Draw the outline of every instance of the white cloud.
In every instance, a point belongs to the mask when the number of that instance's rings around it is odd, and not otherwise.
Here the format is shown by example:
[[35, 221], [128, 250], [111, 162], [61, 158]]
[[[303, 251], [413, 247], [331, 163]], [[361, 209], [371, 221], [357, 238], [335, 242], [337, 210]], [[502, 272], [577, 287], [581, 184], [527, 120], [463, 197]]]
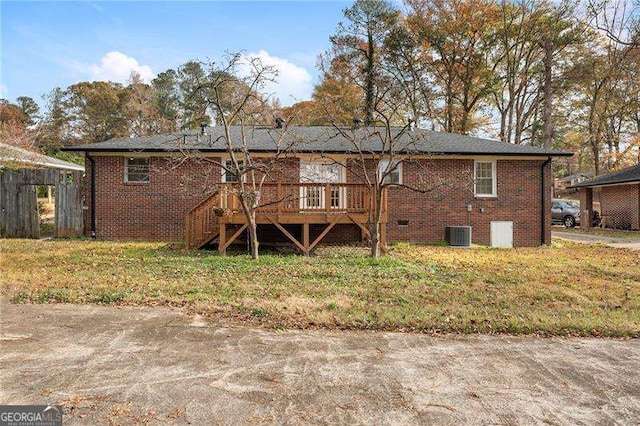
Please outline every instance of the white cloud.
[[0, 84], [0, 98], [7, 98], [9, 92], [7, 86]]
[[149, 82], [156, 76], [148, 65], [140, 65], [136, 59], [117, 51], [112, 51], [104, 55], [100, 61], [100, 65], [92, 65], [88, 67], [88, 72], [93, 80], [102, 81], [112, 81], [122, 83], [126, 83], [132, 71], [138, 72], [144, 81]]
[[[279, 99], [282, 106], [288, 106], [298, 101], [310, 99], [313, 91], [312, 76], [305, 68], [298, 66], [287, 60], [273, 56], [264, 50], [254, 53], [250, 53], [246, 55], [246, 59], [259, 59], [264, 66], [274, 66], [278, 71], [278, 75], [276, 81], [272, 83], [270, 82], [265, 85], [264, 91], [267, 95], [272, 93]], [[241, 67], [240, 73], [248, 72], [245, 67]]]

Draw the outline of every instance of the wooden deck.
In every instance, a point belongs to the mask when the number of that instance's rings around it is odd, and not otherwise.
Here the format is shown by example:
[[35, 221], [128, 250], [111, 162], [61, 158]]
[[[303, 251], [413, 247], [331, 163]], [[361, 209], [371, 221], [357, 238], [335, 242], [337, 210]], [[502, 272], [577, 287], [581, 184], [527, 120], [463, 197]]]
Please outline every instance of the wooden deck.
[[[337, 224], [354, 224], [360, 228], [363, 239], [370, 236], [368, 225], [373, 207], [374, 193], [366, 185], [342, 183], [279, 183], [263, 185], [260, 203], [261, 207], [256, 212], [257, 225], [264, 224], [275, 225], [303, 254], [308, 255]], [[185, 243], [187, 248], [198, 248], [215, 241], [221, 254], [241, 235], [248, 225], [233, 184], [221, 184], [218, 191], [192, 209], [187, 215], [185, 221]], [[301, 224], [302, 239], [298, 240], [282, 225]], [[311, 242], [309, 229], [310, 224], [326, 225], [323, 231]], [[383, 191], [383, 223], [386, 223], [386, 193]], [[383, 248], [387, 240], [383, 226], [380, 238]], [[228, 234], [228, 225], [235, 225], [233, 234]]]

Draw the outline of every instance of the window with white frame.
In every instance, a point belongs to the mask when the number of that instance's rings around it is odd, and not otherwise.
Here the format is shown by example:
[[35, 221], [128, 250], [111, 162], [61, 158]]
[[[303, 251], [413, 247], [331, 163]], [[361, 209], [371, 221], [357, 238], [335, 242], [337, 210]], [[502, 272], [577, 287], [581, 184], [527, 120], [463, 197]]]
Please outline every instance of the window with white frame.
[[[327, 193], [325, 184], [337, 183], [338, 184], [346, 182], [346, 168], [341, 164], [336, 162], [332, 163], [317, 161], [300, 161], [299, 182], [305, 184], [300, 187], [300, 208], [305, 209], [322, 209], [326, 208]], [[329, 199], [330, 207], [340, 209], [346, 207], [347, 192], [347, 188], [343, 186], [337, 185], [330, 188]]]
[[474, 177], [475, 195], [481, 197], [496, 197], [496, 161], [476, 161], [475, 166]]
[[402, 163], [398, 160], [393, 160], [391, 163], [391, 167], [389, 167], [389, 160], [380, 160], [379, 165], [378, 172], [380, 177], [386, 173], [388, 173], [384, 177], [384, 184], [402, 184]]
[[124, 165], [124, 179], [126, 183], [148, 183], [150, 179], [150, 157], [126, 157]]
[[[222, 181], [228, 183], [233, 183], [239, 181], [238, 176], [233, 172], [234, 168], [233, 160], [227, 159], [225, 162], [225, 166], [222, 171], [223, 175], [222, 176]], [[238, 160], [238, 165], [242, 171], [244, 165], [244, 160]]]

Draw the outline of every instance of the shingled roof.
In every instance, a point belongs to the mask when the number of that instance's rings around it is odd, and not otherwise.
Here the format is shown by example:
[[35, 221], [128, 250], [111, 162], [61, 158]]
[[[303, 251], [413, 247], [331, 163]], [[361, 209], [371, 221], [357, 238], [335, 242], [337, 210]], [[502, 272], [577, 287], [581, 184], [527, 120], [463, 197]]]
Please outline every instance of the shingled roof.
[[[356, 153], [357, 149], [353, 141], [358, 140], [363, 152], [381, 152], [386, 151], [384, 143], [384, 128], [338, 129], [328, 126], [290, 126], [284, 129], [269, 127], [249, 127], [231, 126], [230, 131], [232, 142], [240, 149], [243, 129], [249, 150], [255, 152], [275, 152], [289, 146], [296, 152], [311, 153]], [[391, 128], [394, 138], [394, 152], [402, 154], [488, 155], [501, 156], [572, 156], [572, 153], [545, 149], [538, 147], [511, 144], [493, 140], [463, 135], [423, 130], [403, 131], [401, 127]], [[174, 152], [180, 150], [195, 150], [203, 152], [226, 152], [223, 127], [208, 127], [203, 134], [194, 131], [159, 135], [125, 138], [116, 138], [100, 143], [80, 145], [64, 148], [65, 151], [104, 152]]]
[[640, 164], [620, 170], [616, 172], [600, 176], [580, 183], [573, 186], [571, 188], [600, 186], [636, 182], [640, 182]]
[[0, 165], [7, 164], [20, 164], [27, 167], [46, 168], [64, 170], [69, 170], [84, 171], [84, 166], [72, 163], [31, 151], [11, 145], [5, 144], [0, 142]]

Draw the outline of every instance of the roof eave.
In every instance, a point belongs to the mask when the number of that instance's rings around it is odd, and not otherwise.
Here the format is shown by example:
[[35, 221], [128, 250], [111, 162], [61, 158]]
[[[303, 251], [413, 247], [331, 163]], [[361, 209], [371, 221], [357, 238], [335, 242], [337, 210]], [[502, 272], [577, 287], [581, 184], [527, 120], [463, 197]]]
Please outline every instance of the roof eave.
[[[570, 157], [575, 154], [568, 152], [542, 152], [538, 153], [526, 152], [491, 152], [475, 151], [471, 152], [457, 151], [424, 151], [422, 152], [399, 152], [396, 154], [405, 155], [409, 155], [413, 154], [422, 155], [448, 155], [471, 156], [503, 156], [550, 157]], [[115, 153], [120, 152], [124, 153], [139, 152], [160, 153], [164, 152], [169, 153], [174, 153], [183, 151], [196, 152], [216, 152], [223, 153], [228, 151], [224, 148], [220, 149], [209, 148], [193, 149], [180, 149], [142, 148], [100, 148], [78, 147], [66, 147], [61, 149], [62, 151], [73, 152], [83, 152], [87, 153], [94, 152], [110, 152]], [[333, 150], [296, 150], [295, 153], [336, 153], [357, 154], [357, 151]], [[270, 153], [274, 153], [277, 151], [265, 150], [253, 150], [255, 152]]]
[[633, 183], [640, 183], [640, 178], [630, 178], [632, 179], [627, 179], [609, 182], [584, 182], [580, 184], [568, 187], [568, 189], [576, 189], [586, 187], [608, 186], [615, 185]]

